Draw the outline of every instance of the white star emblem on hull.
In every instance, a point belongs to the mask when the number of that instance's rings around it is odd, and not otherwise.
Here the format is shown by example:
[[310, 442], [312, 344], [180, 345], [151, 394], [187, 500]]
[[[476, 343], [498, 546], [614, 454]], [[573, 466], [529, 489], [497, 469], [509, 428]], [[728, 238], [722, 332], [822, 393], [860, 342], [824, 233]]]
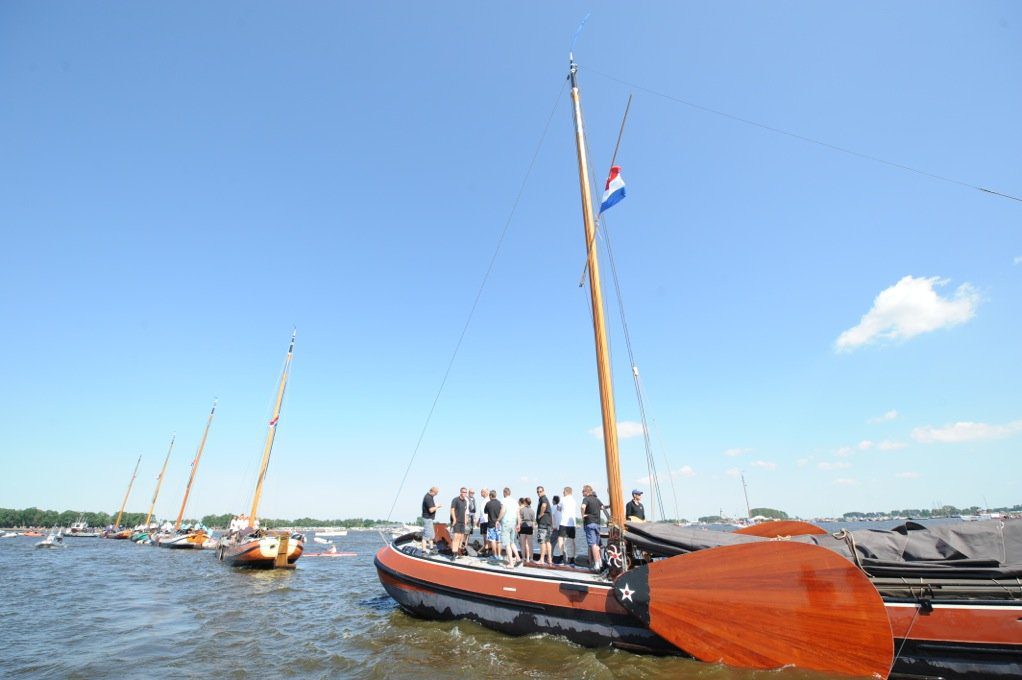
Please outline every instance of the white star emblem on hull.
[[621, 599], [624, 600], [633, 601], [632, 596], [635, 591], [630, 588], [628, 584], [624, 584], [626, 585], [618, 591], [621, 593]]

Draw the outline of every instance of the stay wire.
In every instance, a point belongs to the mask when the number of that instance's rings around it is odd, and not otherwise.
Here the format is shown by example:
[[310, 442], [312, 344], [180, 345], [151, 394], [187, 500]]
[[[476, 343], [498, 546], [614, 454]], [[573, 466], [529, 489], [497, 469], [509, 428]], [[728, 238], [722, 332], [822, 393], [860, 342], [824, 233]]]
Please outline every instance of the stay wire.
[[641, 384], [638, 368], [635, 359], [626, 316], [624, 303], [608, 228], [604, 223], [603, 234], [615, 290], [615, 295], [618, 302], [618, 309], [633, 379], [643, 432], [643, 436], [651, 487], [655, 495], [661, 519], [666, 519], [666, 515], [663, 505], [663, 500], [649, 433], [649, 425], [645, 405], [645, 400]]
[[[595, 227], [593, 237], [587, 245], [587, 266], [589, 250], [595, 246], [595, 240], [602, 232], [608, 255], [622, 327], [634, 381], [643, 434], [647, 466], [651, 488], [659, 506], [661, 518], [666, 518], [654, 459], [643, 397], [640, 385], [624, 309], [624, 305], [609, 236], [609, 231], [605, 226], [605, 218], [599, 213], [595, 220]], [[631, 101], [630, 96], [614, 153], [615, 161]], [[588, 142], [588, 136], [583, 135], [586, 143], [584, 151], [589, 167], [593, 167]], [[596, 195], [593, 184], [595, 180], [591, 174], [590, 181], [592, 195]], [[608, 352], [612, 357], [611, 342], [608, 336]], [[583, 116], [582, 125], [585, 130], [585, 121]], [[595, 310], [591, 308], [591, 314], [595, 314]], [[583, 272], [583, 282], [586, 277]]]
[[624, 80], [590, 67], [586, 67], [592, 72], [610, 80], [695, 109], [778, 134], [786, 136], [842, 153], [917, 174], [922, 176], [1009, 199], [1022, 203], [1022, 198], [1016, 196], [923, 170], [910, 166], [846, 148], [803, 135], [724, 112], [689, 101], [640, 85]]
[[439, 387], [433, 400], [392, 504], [387, 516], [387, 522], [391, 521], [394, 510], [421, 445], [443, 391], [491, 274], [530, 177], [566, 87], [567, 81], [563, 81], [557, 95], [525, 174], [506, 220], [498, 238], [496, 245], [474, 299], [467, 317], [449, 360]]

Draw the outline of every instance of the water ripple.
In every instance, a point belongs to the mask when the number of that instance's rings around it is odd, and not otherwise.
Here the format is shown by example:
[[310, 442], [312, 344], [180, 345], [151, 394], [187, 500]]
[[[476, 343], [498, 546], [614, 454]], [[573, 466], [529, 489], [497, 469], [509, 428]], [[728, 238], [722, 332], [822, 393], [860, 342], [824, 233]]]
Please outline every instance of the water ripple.
[[169, 550], [99, 539], [67, 539], [68, 547], [59, 551], [34, 550], [35, 538], [6, 539], [0, 545], [0, 571], [2, 575], [0, 676], [30, 679], [223, 678], [243, 680], [279, 676], [318, 678], [388, 678], [410, 675], [451, 679], [491, 676], [535, 678], [564, 677], [591, 679], [696, 678], [702, 680], [816, 680], [831, 677], [802, 671], [749, 672], [678, 658], [640, 656], [611, 649], [590, 650], [548, 635], [508, 637], [471, 622], [427, 622], [403, 614], [379, 586], [372, 557], [381, 544], [376, 534], [353, 532], [337, 546], [358, 555], [350, 558], [303, 559], [295, 571], [248, 572], [225, 567], [209, 551]]

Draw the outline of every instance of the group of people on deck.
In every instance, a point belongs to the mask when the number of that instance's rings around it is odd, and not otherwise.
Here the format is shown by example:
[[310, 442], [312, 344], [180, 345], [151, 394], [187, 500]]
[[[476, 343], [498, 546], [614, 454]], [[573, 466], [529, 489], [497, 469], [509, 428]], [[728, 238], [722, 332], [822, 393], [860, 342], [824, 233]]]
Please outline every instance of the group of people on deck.
[[258, 530], [260, 526], [259, 521], [257, 517], [251, 519], [243, 513], [232, 518], [228, 527], [228, 536], [232, 535], [250, 532]]
[[[610, 518], [609, 507], [600, 500], [590, 484], [582, 488], [583, 500], [577, 505], [571, 487], [563, 487], [563, 496], [548, 497], [543, 486], [537, 486], [535, 504], [531, 497], [513, 498], [510, 487], [504, 487], [499, 500], [496, 489], [481, 488], [478, 500], [473, 489], [461, 486], [458, 495], [451, 502], [447, 516], [451, 537], [452, 559], [457, 559], [466, 552], [469, 537], [478, 528], [482, 544], [477, 554], [496, 560], [503, 559], [506, 566], [511, 568], [532, 562], [553, 566], [555, 553], [559, 554], [563, 564], [574, 565], [576, 553], [576, 528], [581, 522], [588, 547], [590, 567], [595, 571], [602, 570], [600, 527], [602, 514]], [[425, 495], [422, 502], [423, 548], [427, 553], [436, 551], [434, 523], [442, 506], [436, 499], [440, 489], [434, 485]], [[626, 508], [626, 517], [631, 520], [645, 520], [641, 489], [635, 489]], [[538, 549], [538, 559], [534, 561], [533, 538]]]

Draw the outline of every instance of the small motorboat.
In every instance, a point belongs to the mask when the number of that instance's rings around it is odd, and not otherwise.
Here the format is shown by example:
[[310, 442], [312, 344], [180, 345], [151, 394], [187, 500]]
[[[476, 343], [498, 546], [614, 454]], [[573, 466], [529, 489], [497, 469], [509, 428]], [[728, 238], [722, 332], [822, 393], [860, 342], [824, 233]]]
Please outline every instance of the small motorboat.
[[0, 533], [0, 538], [13, 538], [18, 536], [19, 534], [16, 532], [11, 531], [7, 531], [7, 532]]
[[333, 545], [332, 542], [326, 539], [319, 536], [315, 536], [313, 539], [314, 542], [320, 544], [326, 544]]
[[42, 541], [35, 544], [35, 548], [62, 548], [66, 547], [63, 541], [63, 537], [60, 531], [52, 532]]
[[21, 533], [21, 535], [27, 537], [41, 537], [45, 535], [41, 532], [32, 530]]

